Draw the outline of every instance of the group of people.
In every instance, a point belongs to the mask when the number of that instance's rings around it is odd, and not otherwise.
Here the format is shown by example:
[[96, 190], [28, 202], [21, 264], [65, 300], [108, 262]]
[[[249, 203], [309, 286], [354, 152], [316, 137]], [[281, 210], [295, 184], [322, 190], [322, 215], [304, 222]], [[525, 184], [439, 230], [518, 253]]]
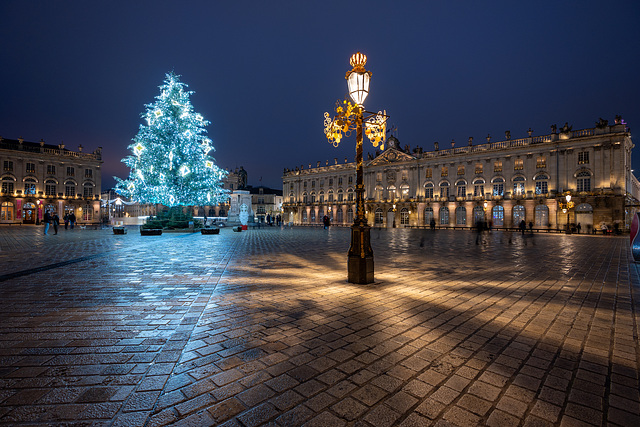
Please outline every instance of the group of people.
[[[58, 228], [60, 223], [60, 219], [56, 211], [52, 212], [48, 211], [49, 210], [45, 211], [43, 220], [44, 226], [44, 234], [47, 235], [51, 225], [53, 224], [54, 234], [58, 234]], [[65, 229], [68, 229], [69, 225], [73, 230], [76, 222], [76, 217], [74, 213], [69, 213], [64, 216], [63, 220], [64, 220]]]

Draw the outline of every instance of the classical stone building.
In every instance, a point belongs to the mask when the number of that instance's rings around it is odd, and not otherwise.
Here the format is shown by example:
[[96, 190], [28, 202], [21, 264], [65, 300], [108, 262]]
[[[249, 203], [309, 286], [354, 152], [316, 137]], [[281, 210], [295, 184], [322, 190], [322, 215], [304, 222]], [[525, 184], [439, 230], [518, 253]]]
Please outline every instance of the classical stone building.
[[273, 189], [262, 186], [254, 187], [250, 186], [246, 189], [251, 193], [252, 207], [256, 217], [256, 221], [262, 223], [266, 222], [267, 216], [270, 216], [271, 220], [275, 221], [276, 216], [281, 213], [283, 199], [282, 196], [282, 191], [278, 189]]
[[41, 221], [46, 210], [56, 212], [62, 219], [65, 214], [73, 212], [79, 224], [98, 223], [100, 218], [101, 171], [101, 148], [96, 149], [93, 153], [84, 153], [80, 145], [77, 151], [69, 151], [63, 144], [57, 145], [46, 144], [42, 139], [39, 143], [28, 142], [21, 139], [4, 139], [0, 137], [0, 163], [2, 167], [0, 177], [0, 224], [35, 224]]
[[[631, 154], [633, 145], [629, 131], [619, 116], [613, 125], [602, 119], [592, 128], [573, 131], [567, 124], [559, 130], [554, 125], [550, 134], [533, 137], [531, 130], [527, 138], [511, 139], [510, 132], [505, 132], [505, 140], [475, 144], [470, 137], [467, 146], [439, 149], [437, 142], [433, 151], [423, 151], [419, 146], [412, 150], [406, 145], [403, 149], [395, 137], [388, 138], [385, 151], [365, 160], [364, 167], [366, 213], [369, 224], [378, 227], [428, 227], [433, 219], [437, 227], [470, 228], [483, 219], [497, 228], [517, 227], [521, 220], [543, 230], [559, 230], [580, 222], [583, 232], [603, 227], [627, 229], [640, 199], [640, 185], [631, 170]], [[334, 224], [351, 225], [355, 209], [355, 164], [349, 163], [339, 164], [336, 158], [332, 164], [285, 169], [283, 177], [284, 220], [296, 224], [319, 224], [326, 213]], [[565, 206], [567, 193], [571, 195], [573, 206]]]

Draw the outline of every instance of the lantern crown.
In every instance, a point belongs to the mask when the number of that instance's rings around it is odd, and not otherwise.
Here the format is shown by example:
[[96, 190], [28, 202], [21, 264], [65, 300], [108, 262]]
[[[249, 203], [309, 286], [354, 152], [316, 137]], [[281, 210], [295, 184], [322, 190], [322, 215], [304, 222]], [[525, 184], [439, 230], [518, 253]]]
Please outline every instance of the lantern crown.
[[353, 54], [350, 59], [350, 63], [353, 68], [353, 71], [358, 72], [363, 72], [365, 71], [364, 67], [366, 64], [367, 59], [366, 55], [365, 55], [360, 52], [356, 52], [358, 53]]

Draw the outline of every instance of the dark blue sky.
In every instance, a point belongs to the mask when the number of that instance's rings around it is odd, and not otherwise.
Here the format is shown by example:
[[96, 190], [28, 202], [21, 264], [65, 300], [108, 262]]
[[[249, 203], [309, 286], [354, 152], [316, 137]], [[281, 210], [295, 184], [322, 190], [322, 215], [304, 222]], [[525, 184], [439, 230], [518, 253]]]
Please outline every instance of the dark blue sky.
[[[367, 69], [372, 71], [371, 92], [364, 106], [371, 110], [386, 109], [397, 128], [401, 144], [432, 149], [435, 141], [448, 148], [451, 139], [464, 146], [469, 136], [481, 144], [488, 133], [500, 141], [508, 129], [514, 138], [524, 137], [530, 126], [536, 135], [549, 133], [549, 125], [569, 123], [575, 129], [592, 127], [600, 116], [611, 121], [619, 113], [631, 128], [640, 126], [640, 24], [640, 1], [435, 2], [329, 2], [285, 1], [225, 2], [203, 1], [67, 2], [3, 0], [0, 4], [0, 136], [65, 144], [72, 150], [81, 144], [88, 150], [103, 146], [103, 188], [113, 185], [112, 174], [125, 178], [129, 170], [119, 161], [128, 154], [127, 147], [137, 132], [144, 104], [152, 102], [167, 71], [174, 70], [195, 93], [191, 98], [194, 109], [213, 123], [208, 127], [218, 165], [229, 169], [242, 165], [248, 171], [250, 184], [280, 187], [282, 168], [354, 156], [355, 138], [344, 140], [336, 150], [326, 140], [322, 131], [323, 113], [331, 110], [336, 100], [345, 96], [349, 55], [359, 50], [368, 56]], [[640, 148], [635, 148], [634, 167], [640, 170]]]

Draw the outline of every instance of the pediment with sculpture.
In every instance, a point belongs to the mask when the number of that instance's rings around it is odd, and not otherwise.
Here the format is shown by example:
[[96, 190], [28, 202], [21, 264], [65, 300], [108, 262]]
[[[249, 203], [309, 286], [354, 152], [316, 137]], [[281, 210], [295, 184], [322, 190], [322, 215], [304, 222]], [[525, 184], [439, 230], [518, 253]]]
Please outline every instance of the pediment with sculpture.
[[368, 161], [368, 166], [372, 166], [381, 165], [392, 163], [402, 162], [414, 160], [417, 158], [404, 152], [391, 146], [372, 160]]

